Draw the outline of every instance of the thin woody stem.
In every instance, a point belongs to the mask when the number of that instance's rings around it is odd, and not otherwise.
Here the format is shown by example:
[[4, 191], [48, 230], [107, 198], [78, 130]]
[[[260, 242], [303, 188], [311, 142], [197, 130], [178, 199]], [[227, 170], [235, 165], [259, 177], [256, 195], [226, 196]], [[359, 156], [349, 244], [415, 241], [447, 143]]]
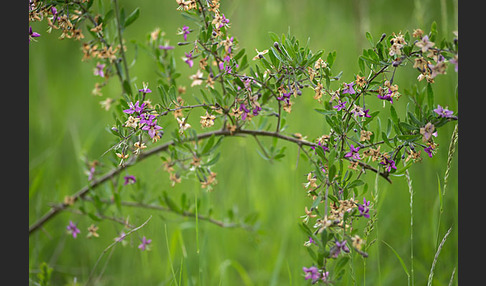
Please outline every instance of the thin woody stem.
[[[113, 169], [97, 179], [96, 178], [89, 184], [71, 196], [74, 202], [85, 197], [88, 193], [106, 181], [117, 175], [125, 169], [153, 155], [167, 150], [171, 146], [175, 145], [177, 142], [172, 140], [129, 159], [126, 163], [114, 169]], [[300, 146], [320, 147], [315, 143], [281, 134], [282, 133], [258, 130], [250, 130], [238, 129], [232, 132], [228, 130], [220, 130], [203, 133], [193, 137], [188, 137], [186, 141], [202, 140], [214, 136], [223, 136], [246, 135], [273, 137], [294, 143]], [[47, 213], [29, 227], [29, 235], [44, 225], [48, 221], [54, 217], [63, 210], [71, 206], [67, 203], [62, 203], [52, 206], [51, 208]], [[363, 162], [357, 161], [359, 165], [365, 169], [370, 170], [380, 175], [390, 183], [392, 182], [389, 178], [387, 173], [383, 173], [369, 165]]]
[[122, 58], [125, 74], [125, 79], [130, 85], [130, 81], [127, 63], [124, 51], [123, 39], [122, 34], [122, 29], [119, 16], [119, 12], [117, 0], [113, 0], [115, 10], [115, 14], [117, 25], [117, 29], [120, 45], [120, 53]]

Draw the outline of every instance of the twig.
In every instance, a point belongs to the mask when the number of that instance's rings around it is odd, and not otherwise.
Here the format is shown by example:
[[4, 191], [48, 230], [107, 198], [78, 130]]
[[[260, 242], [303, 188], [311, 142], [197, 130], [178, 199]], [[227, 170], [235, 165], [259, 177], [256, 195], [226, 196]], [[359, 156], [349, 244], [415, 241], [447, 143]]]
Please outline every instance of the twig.
[[[86, 283], [86, 285], [89, 285], [91, 278], [93, 275], [96, 268], [96, 267], [105, 253], [121, 241], [121, 239], [117, 239], [106, 248], [103, 251], [98, 258], [90, 274]], [[134, 232], [145, 226], [151, 218], [153, 216], [150, 216], [143, 224], [131, 230], [124, 235], [123, 238], [125, 238]]]
[[[132, 157], [124, 164], [114, 169], [97, 179], [96, 178], [89, 184], [77, 192], [72, 197], [74, 202], [81, 198], [85, 197], [89, 192], [104, 182], [119, 174], [123, 170], [153, 155], [167, 150], [171, 146], [175, 145], [178, 142], [172, 140], [161, 145], [142, 153], [136, 157]], [[319, 145], [315, 143], [274, 132], [258, 130], [251, 130], [237, 129], [232, 133], [228, 130], [220, 130], [203, 133], [193, 137], [187, 138], [188, 141], [200, 140], [208, 138], [212, 136], [221, 136], [248, 135], [264, 136], [273, 137], [298, 144], [299, 146], [303, 145], [308, 146], [318, 147]], [[29, 227], [29, 235], [39, 228], [45, 223], [51, 219], [61, 211], [71, 206], [66, 203], [62, 203], [52, 206], [51, 208], [47, 213]], [[363, 162], [357, 161], [360, 166], [364, 168], [372, 171], [378, 174], [390, 183], [392, 182], [388, 177], [388, 173], [383, 173], [369, 165]]]

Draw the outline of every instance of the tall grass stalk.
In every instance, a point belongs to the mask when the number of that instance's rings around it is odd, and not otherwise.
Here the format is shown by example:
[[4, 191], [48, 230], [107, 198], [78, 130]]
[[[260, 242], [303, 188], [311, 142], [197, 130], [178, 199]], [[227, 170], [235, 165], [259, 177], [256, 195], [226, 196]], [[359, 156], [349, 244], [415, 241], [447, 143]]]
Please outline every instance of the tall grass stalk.
[[438, 220], [436, 240], [436, 245], [438, 244], [439, 240], [440, 226], [441, 222], [441, 218], [443, 211], [443, 199], [445, 195], [448, 184], [448, 180], [450, 172], [450, 170], [452, 166], [452, 160], [455, 153], [455, 146], [457, 142], [458, 138], [458, 126], [456, 123], [454, 130], [452, 134], [448, 152], [448, 156], [447, 160], [446, 169], [444, 176], [443, 188], [441, 192], [440, 185], [440, 181], [438, 177], [438, 186], [440, 205], [439, 215]]
[[414, 284], [414, 249], [413, 228], [413, 191], [412, 182], [408, 169], [405, 172], [406, 177], [410, 195], [410, 261], [411, 259], [410, 264], [411, 269], [410, 271], [409, 282], [408, 284], [413, 286]]
[[169, 263], [171, 270], [172, 275], [176, 285], [178, 285], [177, 278], [173, 267], [173, 263], [171, 255], [170, 246], [169, 248], [167, 229], [167, 224], [164, 224], [165, 234], [166, 241], [166, 245], [168, 253]]
[[436, 265], [438, 258], [439, 255], [446, 240], [452, 229], [452, 227], [450, 227], [446, 234], [444, 236], [436, 252], [431, 268], [428, 279], [427, 286], [431, 286], [434, 274], [435, 265]]
[[[86, 285], [90, 285], [91, 279], [98, 264], [105, 253], [121, 241], [117, 239], [106, 248], [103, 251], [98, 258], [93, 267], [87, 280]], [[134, 228], [125, 234], [123, 238], [125, 238], [134, 232], [145, 226], [149, 221], [152, 217], [151, 215], [144, 223], [139, 226], [135, 228]]]

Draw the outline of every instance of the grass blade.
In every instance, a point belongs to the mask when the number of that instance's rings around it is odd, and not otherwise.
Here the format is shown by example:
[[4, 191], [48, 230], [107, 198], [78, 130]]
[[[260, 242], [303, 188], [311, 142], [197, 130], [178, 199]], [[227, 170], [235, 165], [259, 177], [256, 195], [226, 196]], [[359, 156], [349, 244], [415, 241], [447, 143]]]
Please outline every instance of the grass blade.
[[435, 266], [437, 262], [438, 257], [445, 242], [452, 229], [452, 227], [451, 227], [444, 236], [436, 252], [431, 268], [428, 279], [427, 286], [431, 286], [433, 278]]
[[394, 249], [394, 248], [384, 241], [382, 239], [382, 242], [390, 248], [393, 252], [399, 261], [406, 274], [409, 279], [410, 277], [410, 275], [408, 270], [403, 260], [400, 256]]

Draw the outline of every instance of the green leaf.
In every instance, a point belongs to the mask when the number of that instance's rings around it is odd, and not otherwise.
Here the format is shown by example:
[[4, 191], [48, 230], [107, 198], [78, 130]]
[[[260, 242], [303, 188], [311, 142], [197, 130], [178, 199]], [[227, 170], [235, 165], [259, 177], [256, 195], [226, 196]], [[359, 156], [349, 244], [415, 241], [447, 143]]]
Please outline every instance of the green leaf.
[[[126, 97], [127, 94], [130, 98], [132, 96], [132, 92], [131, 87], [128, 81], [126, 80], [124, 80], [123, 83], [123, 88], [125, 92], [124, 95], [125, 98], [128, 102], [128, 98]], [[125, 94], [126, 92], [126, 95]]]
[[328, 241], [328, 234], [326, 229], [324, 229], [321, 233], [321, 241], [323, 248], [324, 250], [325, 248], [325, 247]]
[[40, 266], [40, 270], [38, 274], [37, 273], [37, 277], [39, 280], [39, 285], [44, 286], [50, 285], [49, 284], [49, 283], [52, 271], [53, 271], [53, 268], [49, 267], [49, 266], [46, 262], [42, 262]]
[[317, 109], [313, 109], [317, 112], [323, 115], [335, 115], [337, 112], [335, 110], [331, 110]]
[[299, 225], [304, 232], [305, 232], [307, 236], [311, 236], [312, 238], [313, 234], [313, 233], [309, 227], [305, 223], [301, 222], [300, 224], [299, 222]]
[[168, 195], [166, 191], [163, 192], [163, 197], [164, 201], [171, 210], [178, 213], [181, 213], [181, 211], [177, 205], [175, 203]]
[[399, 124], [401, 128], [412, 131], [420, 129], [417, 127], [412, 125], [405, 122], [400, 122]]
[[140, 10], [138, 6], [126, 19], [124, 25], [124, 27], [128, 27], [131, 24], [138, 18], [140, 14]]
[[334, 268], [334, 273], [338, 273], [339, 272], [345, 267], [348, 262], [350, 258], [348, 257], [343, 257], [337, 261]]
[[214, 165], [218, 161], [220, 157], [220, 153], [217, 153], [211, 160], [204, 164], [203, 165], [203, 166], [207, 166]]
[[389, 245], [389, 244], [382, 240], [382, 242], [390, 248], [393, 252], [399, 261], [403, 269], [407, 275], [409, 278], [410, 276], [410, 275], [406, 266], [406, 265], [398, 253], [394, 250], [392, 246]]
[[206, 144], [203, 149], [202, 154], [206, 154], [210, 150], [214, 143], [215, 137], [214, 133], [208, 140]]
[[431, 108], [432, 108], [434, 104], [434, 96], [432, 86], [430, 83], [427, 83], [426, 91], [427, 95], [427, 103], [430, 109]]
[[392, 119], [395, 124], [399, 124], [399, 120], [395, 109], [393, 106], [394, 105], [390, 105], [390, 114]]
[[359, 179], [355, 180], [347, 185], [347, 189], [348, 187], [349, 189], [357, 187], [362, 185], [365, 183], [361, 180], [357, 180]]
[[334, 52], [330, 52], [327, 57], [326, 61], [328, 65], [329, 68], [331, 68], [335, 60], [336, 56], [336, 51], [332, 51]]
[[366, 32], [365, 36], [369, 42], [372, 47], [374, 47], [374, 42], [372, 36], [369, 32]]
[[273, 32], [269, 31], [268, 33], [273, 42], [279, 42], [279, 38], [277, 34]]

